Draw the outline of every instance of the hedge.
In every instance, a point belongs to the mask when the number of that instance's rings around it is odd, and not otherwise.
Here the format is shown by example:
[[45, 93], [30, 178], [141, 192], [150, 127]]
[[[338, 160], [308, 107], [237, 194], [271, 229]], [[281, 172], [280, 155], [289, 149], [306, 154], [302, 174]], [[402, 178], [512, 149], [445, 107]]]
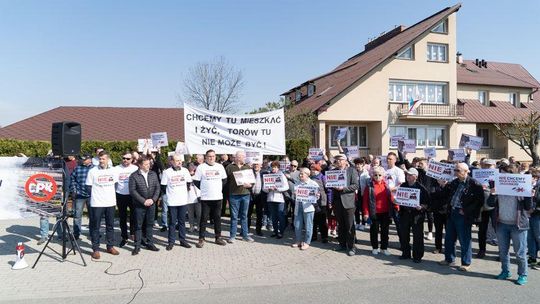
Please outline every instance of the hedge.
[[[50, 142], [44, 141], [28, 141], [9, 139], [0, 139], [0, 156], [14, 156], [21, 152], [30, 157], [42, 157], [46, 155], [51, 148]], [[135, 150], [137, 147], [137, 141], [83, 141], [81, 144], [81, 154], [87, 153], [94, 154], [95, 147], [101, 147], [110, 153], [113, 163], [117, 164], [121, 162], [122, 153], [128, 150]], [[299, 161], [303, 160], [308, 155], [308, 151], [311, 145], [311, 141], [307, 139], [286, 140], [286, 152], [290, 159], [295, 159]], [[167, 149], [162, 149], [162, 158], [164, 162], [168, 151], [175, 151], [177, 141], [170, 141]]]

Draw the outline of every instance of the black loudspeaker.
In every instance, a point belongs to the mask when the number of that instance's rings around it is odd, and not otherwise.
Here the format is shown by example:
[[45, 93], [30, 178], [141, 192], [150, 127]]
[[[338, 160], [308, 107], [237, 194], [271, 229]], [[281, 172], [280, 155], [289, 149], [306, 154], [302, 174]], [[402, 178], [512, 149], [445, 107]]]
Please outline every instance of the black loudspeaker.
[[53, 155], [62, 156], [77, 155], [80, 153], [81, 143], [81, 127], [80, 123], [74, 122], [57, 122], [52, 124], [52, 130], [51, 137], [52, 149]]

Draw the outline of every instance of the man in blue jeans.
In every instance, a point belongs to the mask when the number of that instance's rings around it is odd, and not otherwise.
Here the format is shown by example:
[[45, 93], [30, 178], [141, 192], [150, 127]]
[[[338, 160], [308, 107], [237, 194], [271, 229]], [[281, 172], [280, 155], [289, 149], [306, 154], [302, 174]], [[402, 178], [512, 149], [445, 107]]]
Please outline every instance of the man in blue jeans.
[[229, 243], [233, 243], [236, 236], [238, 221], [240, 219], [242, 237], [244, 241], [251, 242], [255, 241], [248, 234], [249, 231], [248, 226], [248, 220], [247, 218], [250, 201], [250, 194], [249, 190], [253, 185], [253, 184], [243, 180], [239, 176], [235, 176], [234, 173], [239, 171], [246, 170], [244, 173], [248, 172], [252, 173], [250, 165], [245, 164], [245, 151], [238, 151], [235, 156], [234, 162], [226, 167], [227, 178], [228, 182], [229, 202], [231, 217], [230, 235], [227, 241]]
[[444, 244], [445, 260], [438, 263], [447, 267], [455, 264], [455, 243], [458, 239], [461, 247], [461, 265], [459, 270], [464, 271], [469, 271], [471, 266], [472, 254], [471, 230], [474, 219], [479, 217], [480, 211], [484, 201], [483, 189], [480, 183], [472, 178], [468, 176], [469, 170], [468, 165], [464, 163], [459, 163], [455, 165], [454, 173], [457, 178], [444, 186], [442, 196], [447, 199], [444, 208], [450, 212], [447, 220], [445, 240]]
[[71, 174], [71, 179], [70, 190], [73, 195], [74, 200], [73, 203], [73, 208], [74, 212], [73, 217], [73, 233], [76, 240], [78, 240], [80, 236], [81, 232], [81, 228], [82, 216], [85, 203], [87, 208], [90, 213], [90, 194], [87, 189], [86, 185], [86, 181], [88, 173], [93, 166], [92, 161], [92, 156], [89, 154], [84, 154], [82, 158], [81, 163], [75, 168]]

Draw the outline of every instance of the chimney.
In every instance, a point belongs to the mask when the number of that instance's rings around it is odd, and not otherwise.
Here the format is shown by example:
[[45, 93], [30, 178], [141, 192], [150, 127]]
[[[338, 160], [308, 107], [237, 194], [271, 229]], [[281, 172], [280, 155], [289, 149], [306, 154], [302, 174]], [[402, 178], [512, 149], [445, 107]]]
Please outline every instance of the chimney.
[[480, 67], [486, 67], [486, 62], [483, 58], [480, 63]]
[[463, 64], [463, 57], [461, 53], [459, 52], [458, 51], [456, 55], [457, 63], [459, 64]]
[[478, 67], [480, 67], [479, 62], [480, 64], [480, 60], [479, 59], [475, 59], [475, 65]]
[[483, 67], [486, 68], [487, 68], [487, 61], [482, 60], [483, 63], [482, 64]]
[[402, 25], [400, 25], [389, 31], [380, 35], [379, 37], [373, 39], [366, 44], [365, 45], [365, 50], [363, 51], [367, 51], [372, 49], [380, 45], [394, 37], [398, 34], [402, 32], [406, 29], [406, 27]]

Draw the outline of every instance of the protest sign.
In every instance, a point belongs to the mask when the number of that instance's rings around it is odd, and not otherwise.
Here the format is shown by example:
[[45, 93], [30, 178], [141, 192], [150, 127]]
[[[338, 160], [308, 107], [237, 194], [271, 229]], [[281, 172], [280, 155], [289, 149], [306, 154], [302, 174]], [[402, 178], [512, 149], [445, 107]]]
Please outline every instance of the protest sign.
[[317, 195], [319, 192], [319, 188], [318, 186], [308, 185], [299, 185], [295, 187], [295, 193], [296, 201], [302, 203], [305, 210], [313, 204], [316, 204], [318, 199]]
[[404, 139], [398, 141], [398, 151], [408, 153], [415, 153], [416, 151], [416, 140], [412, 139]]
[[346, 179], [346, 170], [329, 170], [327, 171], [326, 172], [326, 187], [346, 187], [347, 182]]
[[153, 149], [152, 140], [153, 139], [138, 139], [138, 141], [137, 148], [138, 152], [145, 154], [149, 154], [152, 149]]
[[434, 147], [428, 147], [424, 148], [424, 153], [425, 157], [429, 159], [430, 158], [435, 158], [436, 156], [436, 148]]
[[212, 149], [221, 154], [233, 154], [240, 150], [255, 150], [267, 155], [285, 155], [285, 138], [284, 115], [283, 109], [250, 115], [230, 115], [197, 108], [184, 103], [184, 125], [186, 145], [191, 154], [204, 154], [208, 149]]
[[387, 155], [382, 155], [378, 156], [378, 157], [380, 161], [380, 166], [384, 168], [386, 170], [388, 167], [387, 159]]
[[336, 129], [335, 133], [334, 134], [334, 141], [337, 142], [341, 141], [346, 135], [348, 131], [348, 127], [343, 127], [345, 128], [340, 128]]
[[448, 152], [448, 157], [450, 161], [455, 161], [464, 162], [466, 157], [466, 154], [464, 149], [449, 149]]
[[285, 189], [285, 183], [287, 183], [287, 181], [285, 177], [281, 174], [265, 174], [263, 177], [263, 189], [267, 189], [267, 190], [274, 187], [279, 190]]
[[496, 169], [476, 169], [472, 171], [472, 177], [475, 179], [484, 186], [489, 188], [489, 183], [490, 181], [495, 182], [493, 181], [498, 180], [499, 171]]
[[472, 149], [477, 151], [481, 149], [483, 141], [483, 137], [474, 136], [466, 134], [462, 134], [460, 140], [459, 147], [468, 148]]
[[438, 179], [449, 181], [453, 180], [454, 178], [454, 171], [455, 165], [453, 164], [443, 163], [432, 160], [431, 159], [428, 163], [428, 168], [426, 172], [426, 175], [433, 178]]
[[246, 163], [249, 164], [262, 164], [263, 160], [263, 156], [261, 152], [257, 151], [246, 151]]
[[495, 182], [495, 187], [497, 195], [504, 195], [526, 197], [532, 197], [532, 175], [528, 174], [517, 174], [503, 173], [499, 173], [498, 179]]
[[401, 140], [405, 139], [405, 136], [401, 135], [394, 135], [396, 136], [391, 136], [391, 144], [389, 144], [393, 147], [397, 147], [398, 145], [399, 140]]
[[28, 217], [35, 213], [45, 216], [60, 215], [62, 210], [63, 196], [64, 189], [63, 186], [63, 164], [60, 159], [46, 158], [10, 157], [0, 157], [0, 219], [14, 219]]
[[164, 147], [168, 146], [168, 142], [167, 133], [165, 132], [158, 132], [156, 133], [151, 133], [150, 135], [152, 142], [152, 144], [155, 148]]
[[345, 154], [349, 160], [352, 160], [360, 157], [359, 150], [358, 146], [347, 146], [343, 148], [344, 155]]
[[394, 197], [397, 204], [402, 206], [409, 207], [416, 207], [420, 205], [420, 189], [411, 188], [403, 187], [398, 187], [396, 193]]
[[320, 160], [324, 158], [324, 152], [322, 148], [309, 148], [309, 158], [316, 161]]
[[186, 146], [184, 142], [178, 141], [176, 147], [175, 152], [178, 154], [189, 154]]
[[289, 171], [290, 169], [290, 161], [280, 161], [280, 171]]
[[251, 184], [255, 184], [256, 180], [255, 179], [254, 173], [251, 169], [247, 169], [245, 170], [241, 170], [233, 172], [234, 177], [237, 185], [239, 186], [244, 184], [247, 183]]

